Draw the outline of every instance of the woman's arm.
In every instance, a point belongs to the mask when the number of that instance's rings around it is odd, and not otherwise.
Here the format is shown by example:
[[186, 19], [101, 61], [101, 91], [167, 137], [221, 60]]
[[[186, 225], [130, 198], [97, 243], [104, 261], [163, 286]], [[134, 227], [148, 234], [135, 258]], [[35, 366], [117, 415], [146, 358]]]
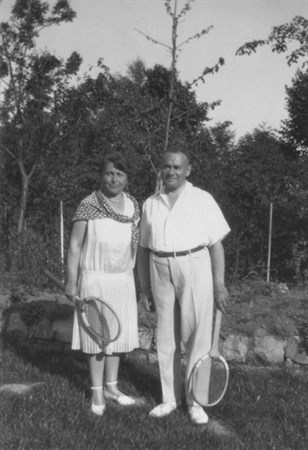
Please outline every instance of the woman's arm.
[[87, 221], [76, 221], [73, 226], [69, 245], [67, 265], [68, 267], [68, 278], [65, 293], [66, 291], [66, 295], [70, 296], [73, 301], [77, 294], [78, 276], [79, 264], [81, 251], [86, 231], [87, 225]]

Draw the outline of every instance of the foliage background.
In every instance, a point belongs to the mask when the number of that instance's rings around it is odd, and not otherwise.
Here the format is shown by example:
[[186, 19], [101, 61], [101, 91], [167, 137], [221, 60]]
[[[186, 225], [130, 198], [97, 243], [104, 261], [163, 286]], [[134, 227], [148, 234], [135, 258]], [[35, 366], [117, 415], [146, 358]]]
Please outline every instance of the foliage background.
[[[194, 184], [210, 192], [220, 205], [233, 231], [225, 241], [228, 281], [233, 282], [245, 278], [266, 277], [269, 229], [269, 207], [273, 204], [271, 279], [293, 283], [306, 283], [308, 278], [308, 217], [307, 200], [308, 184], [307, 139], [308, 95], [307, 85], [308, 73], [305, 64], [297, 73], [292, 85], [286, 91], [286, 106], [290, 116], [278, 132], [265, 127], [254, 130], [236, 142], [231, 122], [211, 124], [211, 110], [220, 103], [201, 103], [197, 101], [193, 84], [183, 83], [176, 72], [176, 64], [170, 69], [157, 65], [148, 69], [140, 59], [131, 64], [125, 75], [114, 74], [99, 59], [97, 75], [78, 73], [82, 58], [76, 51], [65, 61], [36, 49], [36, 39], [42, 27], [55, 27], [75, 18], [67, 0], [57, 1], [52, 9], [42, 0], [17, 0], [13, 6], [10, 22], [0, 24], [0, 75], [2, 102], [0, 106], [0, 222], [1, 270], [18, 272], [23, 282], [41, 283], [43, 268], [47, 266], [60, 275], [63, 271], [60, 248], [60, 200], [64, 206], [64, 246], [66, 252], [70, 229], [70, 221], [78, 202], [99, 186], [98, 168], [101, 157], [112, 149], [124, 154], [130, 166], [129, 190], [141, 204], [155, 189], [160, 158], [166, 143], [166, 126], [169, 116], [168, 145], [188, 148], [192, 155], [193, 170], [190, 179]], [[274, 51], [284, 51], [293, 29], [293, 38], [299, 40], [302, 58], [306, 56], [302, 35], [308, 28], [306, 19], [295, 18], [292, 27], [278, 27], [267, 42], [246, 44], [247, 52], [255, 51], [256, 46], [283, 42], [285, 47], [276, 47]], [[224, 62], [220, 60], [214, 68], [206, 68], [198, 81], [206, 82], [206, 75], [215, 73]], [[298, 62], [296, 58], [288, 57], [288, 63]], [[168, 0], [167, 10], [172, 16], [172, 11]], [[179, 13], [185, 16], [189, 7]]]

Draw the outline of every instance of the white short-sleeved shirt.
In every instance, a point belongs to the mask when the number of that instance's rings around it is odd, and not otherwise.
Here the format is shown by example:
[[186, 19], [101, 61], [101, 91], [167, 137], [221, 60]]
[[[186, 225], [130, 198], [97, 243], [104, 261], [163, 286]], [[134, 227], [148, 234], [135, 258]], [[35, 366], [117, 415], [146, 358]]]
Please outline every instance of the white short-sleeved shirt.
[[163, 191], [152, 196], [144, 202], [142, 215], [140, 233], [140, 246], [156, 251], [165, 251], [169, 252], [187, 250], [202, 245], [210, 247], [218, 241], [222, 239], [229, 233], [230, 229], [218, 205], [214, 199], [209, 193], [194, 186], [189, 182], [185, 181], [185, 186], [179, 197], [172, 208], [169, 206], [166, 194]]

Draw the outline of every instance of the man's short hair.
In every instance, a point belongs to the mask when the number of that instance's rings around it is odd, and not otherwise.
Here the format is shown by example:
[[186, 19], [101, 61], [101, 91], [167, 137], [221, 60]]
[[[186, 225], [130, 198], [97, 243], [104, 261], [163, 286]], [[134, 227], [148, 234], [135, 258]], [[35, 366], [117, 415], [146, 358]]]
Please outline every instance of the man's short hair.
[[[173, 154], [177, 153], [181, 153], [185, 155], [187, 158], [190, 165], [191, 161], [191, 158], [189, 150], [185, 147], [180, 145], [173, 145], [175, 146], [171, 146], [164, 152], [167, 153], [173, 153]], [[163, 155], [164, 157], [164, 154]]]

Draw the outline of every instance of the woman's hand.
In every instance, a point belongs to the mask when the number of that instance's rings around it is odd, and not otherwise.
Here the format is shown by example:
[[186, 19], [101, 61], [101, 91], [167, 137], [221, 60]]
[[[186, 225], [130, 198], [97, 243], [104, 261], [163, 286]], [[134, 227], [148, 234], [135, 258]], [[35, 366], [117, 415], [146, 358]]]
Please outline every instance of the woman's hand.
[[77, 294], [77, 286], [73, 286], [69, 284], [67, 284], [65, 290], [65, 294], [68, 299], [72, 302], [75, 302], [78, 297]]

